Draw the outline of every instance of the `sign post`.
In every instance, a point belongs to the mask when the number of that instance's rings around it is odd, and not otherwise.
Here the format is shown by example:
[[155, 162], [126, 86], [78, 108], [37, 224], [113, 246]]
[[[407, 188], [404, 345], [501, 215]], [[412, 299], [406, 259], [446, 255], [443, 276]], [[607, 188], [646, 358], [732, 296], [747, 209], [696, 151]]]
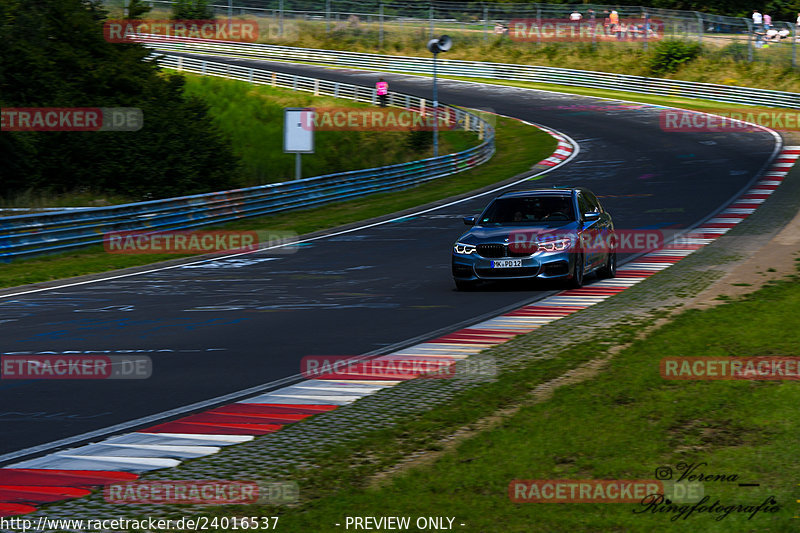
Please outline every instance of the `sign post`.
[[301, 164], [301, 153], [314, 153], [314, 138], [313, 119], [315, 108], [284, 108], [284, 153], [296, 153], [295, 172], [295, 179], [301, 179], [302, 175]]
[[438, 112], [437, 75], [437, 57], [439, 53], [448, 51], [452, 46], [452, 40], [448, 35], [444, 35], [437, 39], [431, 39], [427, 44], [427, 48], [433, 55], [433, 107], [434, 111], [433, 138], [433, 153], [434, 157], [438, 157]]

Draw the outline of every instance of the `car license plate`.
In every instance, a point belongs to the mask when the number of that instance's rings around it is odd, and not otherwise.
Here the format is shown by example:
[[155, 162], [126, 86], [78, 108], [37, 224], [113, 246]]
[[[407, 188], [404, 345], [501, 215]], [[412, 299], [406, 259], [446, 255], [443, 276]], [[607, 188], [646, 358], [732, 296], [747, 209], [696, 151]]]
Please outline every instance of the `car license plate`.
[[496, 260], [491, 262], [491, 268], [505, 268], [522, 267], [522, 259], [509, 259], [507, 260]]

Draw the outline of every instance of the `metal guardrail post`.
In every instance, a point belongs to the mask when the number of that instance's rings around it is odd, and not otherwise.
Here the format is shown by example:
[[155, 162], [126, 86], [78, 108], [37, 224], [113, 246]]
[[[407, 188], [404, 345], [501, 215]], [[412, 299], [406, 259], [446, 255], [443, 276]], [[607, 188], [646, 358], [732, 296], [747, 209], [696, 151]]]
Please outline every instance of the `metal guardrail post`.
[[326, 0], [325, 9], [326, 34], [330, 33], [330, 20], [331, 10], [330, 1], [332, 0]]
[[379, 2], [379, 48], [382, 49], [384, 44], [384, 7], [383, 2]]
[[[536, 10], [537, 28], [541, 28], [541, 8], [539, 4], [537, 2], [536, 6]], [[541, 44], [541, 31], [537, 31], [537, 44]]]
[[702, 45], [703, 39], [704, 27], [703, 18], [701, 13], [694, 11], [696, 12], [694, 12], [698, 20], [698, 43]]
[[[643, 45], [643, 49], [645, 52], [648, 50], [649, 28], [650, 30], [649, 13], [645, 7], [643, 10], [644, 28]], [[594, 31], [593, 33], [593, 43], [595, 38]]]
[[484, 42], [488, 42], [488, 36], [489, 14], [489, 9], [488, 5], [484, 5], [483, 9], [484, 29], [483, 35], [484, 39]]
[[751, 20], [747, 18], [743, 18], [744, 21], [748, 30], [748, 54], [747, 58], [748, 62], [753, 62], [753, 53], [754, 43], [753, 45], [754, 33], [753, 24]]
[[279, 0], [279, 37], [283, 38], [284, 34], [284, 0]]
[[434, 35], [435, 30], [434, 27], [434, 6], [432, 1], [430, 2], [429, 13], [429, 26], [430, 24], [429, 33], [429, 39], [432, 39]]

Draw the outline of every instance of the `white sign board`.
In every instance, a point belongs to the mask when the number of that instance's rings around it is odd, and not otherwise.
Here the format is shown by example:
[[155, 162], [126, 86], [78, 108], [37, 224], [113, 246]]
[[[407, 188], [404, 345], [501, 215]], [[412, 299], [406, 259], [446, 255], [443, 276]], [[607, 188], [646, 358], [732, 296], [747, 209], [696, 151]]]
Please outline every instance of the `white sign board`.
[[310, 126], [312, 122], [309, 117], [313, 117], [314, 108], [284, 108], [284, 152], [303, 153], [314, 153], [314, 131]]

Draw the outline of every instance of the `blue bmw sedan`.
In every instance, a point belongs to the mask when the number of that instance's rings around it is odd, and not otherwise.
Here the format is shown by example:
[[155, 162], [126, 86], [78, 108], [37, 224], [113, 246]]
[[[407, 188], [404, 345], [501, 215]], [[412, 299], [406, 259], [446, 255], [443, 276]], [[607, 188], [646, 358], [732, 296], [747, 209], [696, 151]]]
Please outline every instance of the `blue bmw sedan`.
[[472, 228], [458, 238], [452, 249], [452, 272], [457, 289], [470, 290], [482, 280], [536, 279], [562, 279], [572, 288], [582, 287], [586, 274], [594, 272], [600, 278], [610, 278], [616, 274], [616, 254], [613, 250], [583, 246], [589, 236], [613, 231], [612, 216], [605, 211], [594, 194], [585, 188], [555, 188], [508, 192], [494, 199], [478, 217], [466, 217], [463, 222]]

